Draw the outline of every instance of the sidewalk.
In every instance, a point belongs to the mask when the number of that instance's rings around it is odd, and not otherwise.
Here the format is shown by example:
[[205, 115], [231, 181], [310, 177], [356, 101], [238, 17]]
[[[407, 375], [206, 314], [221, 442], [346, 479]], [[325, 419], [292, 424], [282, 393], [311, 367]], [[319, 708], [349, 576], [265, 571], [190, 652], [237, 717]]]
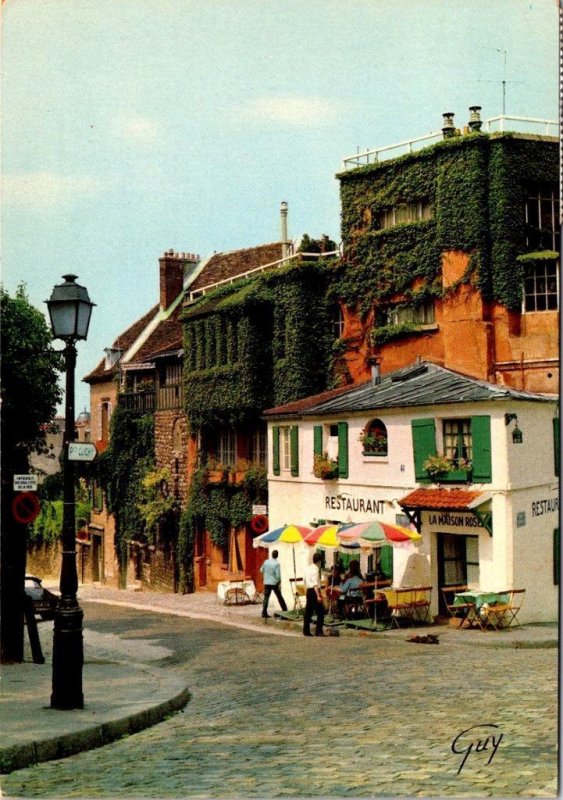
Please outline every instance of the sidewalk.
[[[50, 709], [51, 675], [52, 623], [39, 623], [39, 631], [46, 664], [33, 664], [28, 648], [24, 664], [2, 665], [0, 773], [4, 773], [99, 746], [159, 722], [186, 704], [190, 695], [184, 679], [171, 669], [158, 668], [150, 664], [169, 654], [166, 649], [149, 643], [127, 642], [117, 636], [88, 631], [86, 613], [84, 634], [86, 658], [82, 675], [88, 704], [83, 710], [63, 711]], [[183, 595], [113, 589], [88, 585], [79, 588], [79, 603], [105, 603], [211, 621], [270, 635], [301, 637], [300, 622], [261, 618], [261, 605], [224, 606], [212, 593]], [[369, 639], [392, 639], [404, 641], [414, 634], [437, 634], [442, 645], [468, 647], [557, 647], [559, 627], [554, 623], [543, 625], [527, 625], [501, 632], [457, 630], [446, 625], [426, 626], [422, 629], [397, 629], [376, 633], [352, 630], [340, 630], [342, 636], [364, 636], [368, 647]]]

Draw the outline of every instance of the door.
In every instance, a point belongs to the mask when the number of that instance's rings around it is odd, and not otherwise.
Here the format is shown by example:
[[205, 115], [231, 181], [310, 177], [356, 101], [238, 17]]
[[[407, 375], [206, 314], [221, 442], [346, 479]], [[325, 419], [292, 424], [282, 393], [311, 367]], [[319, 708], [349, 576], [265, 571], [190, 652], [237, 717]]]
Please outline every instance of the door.
[[[457, 534], [437, 533], [438, 555], [438, 575], [439, 587], [453, 586], [463, 584], [479, 585], [479, 561], [478, 536], [468, 536]], [[443, 598], [440, 591], [439, 596], [439, 614], [447, 614]]]

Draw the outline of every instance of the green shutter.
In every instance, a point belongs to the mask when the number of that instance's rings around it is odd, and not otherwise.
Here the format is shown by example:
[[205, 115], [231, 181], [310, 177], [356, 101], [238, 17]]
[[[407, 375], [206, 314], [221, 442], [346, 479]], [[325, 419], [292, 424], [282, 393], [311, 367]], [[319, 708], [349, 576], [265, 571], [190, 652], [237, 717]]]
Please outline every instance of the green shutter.
[[492, 479], [491, 436], [490, 416], [485, 415], [481, 416], [475, 416], [471, 418], [472, 446], [473, 482], [480, 483], [490, 483]]
[[411, 422], [415, 475], [416, 480], [420, 482], [429, 482], [429, 476], [423, 465], [428, 457], [437, 453], [436, 446], [436, 437], [435, 422], [433, 418], [426, 419], [413, 419]]
[[385, 545], [380, 548], [380, 558], [379, 563], [380, 569], [384, 577], [392, 579], [393, 577], [393, 548], [389, 545]]
[[340, 478], [348, 478], [349, 474], [348, 463], [349, 460], [348, 455], [348, 423], [343, 421], [338, 423], [338, 474]]
[[554, 472], [557, 477], [560, 473], [560, 418], [556, 416], [553, 420], [553, 431], [554, 453]]
[[559, 585], [560, 567], [560, 529], [556, 528], [553, 532], [553, 575], [554, 585]]
[[272, 430], [273, 438], [273, 471], [274, 475], [280, 475], [280, 426], [274, 426]]
[[298, 426], [291, 426], [290, 431], [290, 446], [291, 476], [299, 476], [299, 464], [298, 441]]
[[323, 425], [314, 425], [314, 455], [323, 455]]

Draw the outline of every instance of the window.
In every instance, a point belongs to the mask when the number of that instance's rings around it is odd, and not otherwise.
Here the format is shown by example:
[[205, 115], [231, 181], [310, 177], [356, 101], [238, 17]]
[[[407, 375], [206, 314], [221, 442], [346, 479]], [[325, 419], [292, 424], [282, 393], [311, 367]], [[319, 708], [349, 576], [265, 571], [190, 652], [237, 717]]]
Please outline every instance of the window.
[[524, 272], [524, 309], [527, 312], [553, 310], [558, 310], [558, 282], [557, 265], [555, 260], [544, 260], [525, 265]]
[[291, 467], [291, 455], [290, 432], [290, 428], [285, 426], [280, 428], [280, 456], [281, 454], [280, 462], [281, 470], [285, 472], [289, 472]]
[[394, 206], [384, 209], [381, 213], [379, 219], [379, 225], [381, 229], [389, 228], [399, 224], [410, 223], [430, 219], [433, 214], [432, 206], [428, 200], [422, 200], [422, 201], [410, 203], [400, 203]]
[[526, 200], [525, 210], [526, 232], [526, 244], [528, 251], [545, 249], [559, 252], [560, 243], [559, 206], [558, 190], [556, 186], [541, 185], [529, 188]]
[[360, 435], [360, 441], [362, 446], [364, 456], [387, 456], [388, 452], [388, 443], [387, 430], [385, 424], [379, 419], [371, 420]]
[[234, 466], [236, 459], [236, 433], [233, 428], [227, 427], [229, 428], [224, 428], [220, 431], [218, 441], [218, 453], [217, 453], [219, 462], [225, 466]]
[[411, 324], [420, 325], [433, 324], [435, 321], [435, 308], [433, 300], [427, 300], [415, 306], [400, 305], [388, 308], [386, 314], [386, 324], [391, 325]]
[[[453, 468], [446, 471], [439, 470], [439, 482], [465, 482], [470, 478], [476, 483], [490, 483], [492, 479], [492, 457], [490, 415], [477, 415], [467, 419], [455, 419], [443, 420], [442, 427], [443, 451], [440, 455], [450, 459]], [[438, 473], [432, 473], [426, 465], [431, 456], [437, 457], [436, 424], [434, 418], [424, 418], [411, 420], [415, 477], [420, 482], [430, 482]], [[464, 458], [468, 463], [464, 465]]]
[[344, 331], [344, 317], [342, 308], [340, 304], [338, 304], [334, 307], [332, 321], [333, 319], [333, 330], [334, 338], [338, 339], [342, 338]]
[[249, 442], [249, 460], [254, 463], [264, 466], [266, 465], [267, 451], [267, 438], [265, 426], [262, 425], [252, 433]]
[[111, 404], [109, 400], [102, 400], [100, 407], [100, 439], [103, 441], [108, 441], [109, 435], [109, 422], [111, 414]]
[[465, 465], [472, 461], [472, 446], [471, 423], [471, 419], [455, 419], [443, 421], [443, 436], [444, 454], [452, 463], [456, 469], [463, 469]]

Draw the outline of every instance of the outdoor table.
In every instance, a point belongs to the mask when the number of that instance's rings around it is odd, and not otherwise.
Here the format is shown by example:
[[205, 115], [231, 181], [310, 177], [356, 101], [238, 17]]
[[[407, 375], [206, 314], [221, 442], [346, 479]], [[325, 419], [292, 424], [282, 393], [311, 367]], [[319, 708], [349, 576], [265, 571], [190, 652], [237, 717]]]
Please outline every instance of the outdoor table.
[[461, 606], [467, 604], [471, 604], [474, 608], [474, 612], [472, 616], [470, 615], [471, 609], [467, 612], [466, 619], [469, 627], [475, 627], [475, 623], [482, 628], [482, 620], [480, 614], [481, 608], [486, 604], [490, 606], [499, 603], [507, 603], [509, 594], [497, 592], [474, 590], [465, 590], [462, 592], [454, 594], [453, 601], [453, 606]]
[[217, 590], [218, 599], [223, 601], [226, 604], [234, 604], [236, 605], [250, 603], [256, 598], [256, 589], [253, 579], [240, 579], [226, 580], [218, 583]]

